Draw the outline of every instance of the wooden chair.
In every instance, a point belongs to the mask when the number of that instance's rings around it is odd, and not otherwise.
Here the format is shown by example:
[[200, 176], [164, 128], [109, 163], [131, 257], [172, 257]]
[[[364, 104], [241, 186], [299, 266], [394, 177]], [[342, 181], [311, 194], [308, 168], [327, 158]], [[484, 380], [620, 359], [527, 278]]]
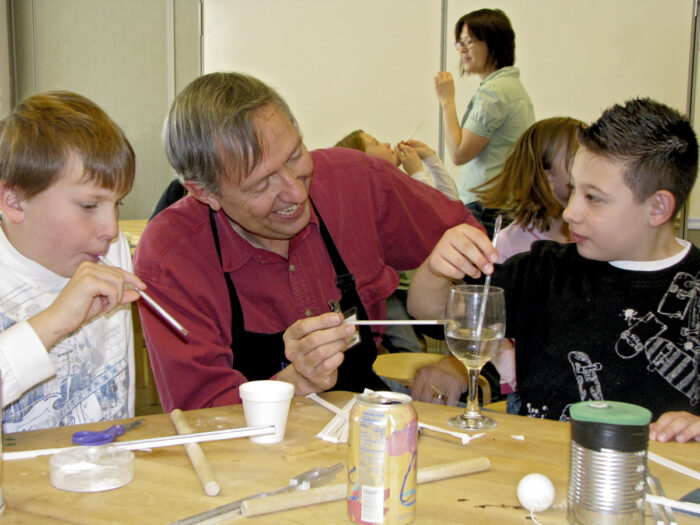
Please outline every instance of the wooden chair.
[[[380, 376], [397, 381], [402, 384], [410, 387], [413, 382], [416, 373], [419, 369], [436, 363], [444, 358], [445, 354], [429, 353], [403, 352], [402, 353], [379, 354], [373, 366], [374, 371]], [[492, 402], [491, 387], [487, 379], [479, 375], [479, 386], [482, 392], [482, 398], [484, 406]]]

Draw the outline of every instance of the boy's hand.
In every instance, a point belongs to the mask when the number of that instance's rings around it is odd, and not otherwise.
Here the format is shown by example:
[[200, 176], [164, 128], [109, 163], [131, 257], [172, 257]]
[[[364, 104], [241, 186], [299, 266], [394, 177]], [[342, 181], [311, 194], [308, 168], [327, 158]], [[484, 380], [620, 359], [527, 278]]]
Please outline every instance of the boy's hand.
[[418, 154], [415, 149], [403, 143], [400, 143], [396, 146], [395, 151], [405, 171], [410, 175], [423, 170], [423, 164]]
[[420, 141], [412, 139], [401, 141], [398, 145], [406, 145], [414, 149], [420, 158], [421, 160], [429, 157], [435, 154], [434, 150], [433, 150], [424, 143]]
[[78, 329], [82, 324], [90, 321], [101, 314], [110, 312], [116, 308], [139, 298], [139, 294], [133, 289], [125, 289], [125, 285], [129, 284], [135, 288], [145, 289], [146, 285], [137, 277], [119, 268], [88, 262], [82, 262], [68, 283], [49, 307], [28, 321], [48, 350], [60, 339]]
[[687, 412], [682, 411], [680, 412], [667, 412], [661, 415], [658, 420], [650, 425], [650, 439], [662, 442], [673, 440], [677, 442], [682, 443], [693, 440], [700, 441], [700, 417]]
[[356, 330], [354, 325], [343, 324], [344, 317], [340, 313], [328, 313], [319, 316], [298, 320], [287, 329], [283, 335], [286, 357], [292, 363], [277, 374], [277, 379], [289, 382], [295, 385], [296, 395], [304, 395], [327, 390], [334, 386], [337, 381], [337, 371], [344, 358], [343, 350], [349, 345]]
[[482, 272], [488, 274], [492, 273], [494, 268], [492, 263], [498, 260], [498, 252], [493, 246], [487, 235], [477, 228], [464, 224], [460, 224], [447, 231], [436, 245], [427, 260], [428, 269], [437, 277], [446, 277], [450, 279], [462, 279], [466, 274], [475, 279], [480, 277]]
[[454, 280], [461, 280], [466, 274], [475, 279], [480, 277], [482, 272], [487, 273], [493, 272], [493, 264], [498, 258], [498, 253], [485, 233], [477, 228], [463, 223], [446, 231], [431, 253], [418, 269], [412, 279], [407, 300], [407, 310], [415, 319], [440, 319], [444, 317], [448, 291]]

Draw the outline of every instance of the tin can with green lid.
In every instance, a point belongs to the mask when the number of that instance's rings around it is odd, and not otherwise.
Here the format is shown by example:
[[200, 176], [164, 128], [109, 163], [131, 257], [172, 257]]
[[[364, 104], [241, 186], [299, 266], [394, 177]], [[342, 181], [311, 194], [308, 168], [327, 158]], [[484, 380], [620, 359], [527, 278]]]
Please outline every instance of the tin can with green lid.
[[646, 462], [651, 411], [636, 405], [612, 401], [585, 401], [570, 406], [571, 424], [571, 447], [567, 518], [570, 524], [583, 525], [629, 525], [642, 524], [644, 519], [644, 505]]

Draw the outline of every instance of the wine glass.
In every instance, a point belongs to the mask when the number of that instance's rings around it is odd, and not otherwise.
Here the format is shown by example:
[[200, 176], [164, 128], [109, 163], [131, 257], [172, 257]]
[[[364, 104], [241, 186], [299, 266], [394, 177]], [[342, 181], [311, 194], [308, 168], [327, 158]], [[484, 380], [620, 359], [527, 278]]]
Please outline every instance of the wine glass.
[[469, 380], [469, 394], [466, 412], [447, 421], [450, 426], [470, 430], [490, 429], [497, 426], [497, 422], [481, 413], [478, 401], [478, 381], [480, 370], [495, 354], [499, 348], [505, 333], [505, 301], [503, 289], [495, 287], [486, 287], [482, 285], [461, 285], [450, 288], [446, 310], [445, 323], [446, 342], [452, 354], [464, 364], [468, 372]]

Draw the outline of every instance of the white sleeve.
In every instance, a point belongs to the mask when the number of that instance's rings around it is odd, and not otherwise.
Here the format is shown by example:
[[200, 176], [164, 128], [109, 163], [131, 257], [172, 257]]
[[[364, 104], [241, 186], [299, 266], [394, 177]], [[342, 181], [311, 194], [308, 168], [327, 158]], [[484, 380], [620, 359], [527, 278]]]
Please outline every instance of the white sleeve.
[[55, 375], [55, 370], [48, 353], [35, 331], [27, 321], [20, 321], [0, 333], [0, 371], [2, 375], [2, 403], [4, 407], [20, 398], [25, 392], [41, 382]]
[[429, 172], [425, 169], [422, 170], [414, 173], [410, 175], [410, 177], [427, 185], [431, 187], [436, 188], [432, 177]]
[[434, 154], [424, 159], [423, 160], [424, 165], [430, 172], [434, 181], [431, 185], [453, 200], [459, 200], [459, 194], [454, 180], [451, 176], [438, 156]]

